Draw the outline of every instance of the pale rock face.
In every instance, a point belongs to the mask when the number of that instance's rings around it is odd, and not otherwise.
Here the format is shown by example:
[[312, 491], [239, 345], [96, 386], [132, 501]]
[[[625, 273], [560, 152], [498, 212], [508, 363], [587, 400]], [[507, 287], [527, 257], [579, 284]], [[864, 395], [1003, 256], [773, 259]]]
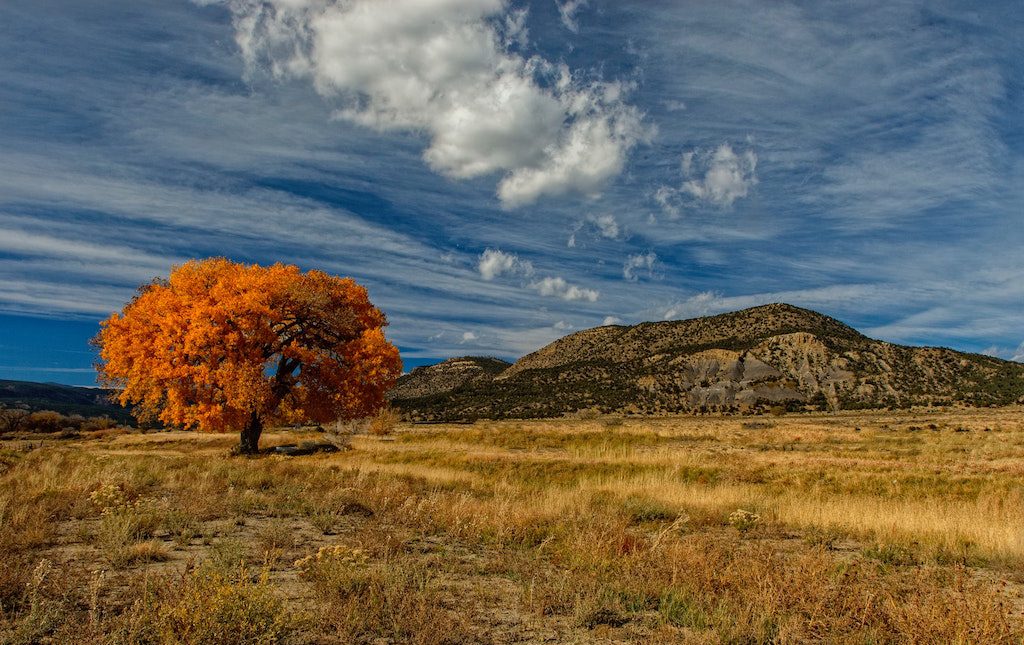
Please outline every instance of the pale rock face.
[[778, 370], [770, 365], [756, 358], [751, 355], [747, 355], [743, 363], [743, 379], [748, 382], [769, 379], [776, 379], [782, 377], [782, 373]]

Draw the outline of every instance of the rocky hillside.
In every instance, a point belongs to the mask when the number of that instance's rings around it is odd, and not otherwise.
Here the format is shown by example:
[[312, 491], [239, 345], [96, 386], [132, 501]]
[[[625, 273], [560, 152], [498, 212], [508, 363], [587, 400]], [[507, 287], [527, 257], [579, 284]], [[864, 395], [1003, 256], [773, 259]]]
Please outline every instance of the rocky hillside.
[[434, 365], [415, 368], [412, 372], [401, 377], [396, 386], [388, 395], [393, 400], [404, 400], [428, 398], [449, 393], [458, 390], [464, 390], [487, 385], [493, 381], [494, 377], [509, 368], [511, 364], [500, 359], [485, 357], [462, 357], [449, 359]]
[[121, 422], [130, 423], [134, 421], [129, 410], [110, 401], [110, 392], [104, 389], [79, 387], [56, 384], [6, 380], [0, 380], [0, 407], [19, 408], [29, 410], [52, 410], [66, 415], [77, 414], [88, 417], [93, 416], [108, 416]]
[[645, 414], [692, 412], [752, 411], [780, 405], [790, 409], [830, 409], [892, 407], [931, 404], [1002, 405], [1024, 400], [1024, 365], [948, 349], [905, 347], [871, 339], [829, 316], [785, 304], [772, 304], [717, 316], [625, 326], [605, 326], [568, 335], [510, 365], [495, 359], [465, 357], [418, 369], [402, 379], [392, 395], [392, 403], [414, 419], [426, 420], [556, 416], [582, 410]]

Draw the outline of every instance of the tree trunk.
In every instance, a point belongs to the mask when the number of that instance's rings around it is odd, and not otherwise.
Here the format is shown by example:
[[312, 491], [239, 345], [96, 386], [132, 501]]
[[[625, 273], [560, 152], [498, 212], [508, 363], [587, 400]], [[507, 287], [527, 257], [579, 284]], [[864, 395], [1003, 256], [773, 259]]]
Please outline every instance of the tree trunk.
[[248, 455], [257, 454], [259, 439], [263, 429], [262, 420], [256, 412], [252, 412], [250, 419], [240, 434], [240, 438], [239, 453]]

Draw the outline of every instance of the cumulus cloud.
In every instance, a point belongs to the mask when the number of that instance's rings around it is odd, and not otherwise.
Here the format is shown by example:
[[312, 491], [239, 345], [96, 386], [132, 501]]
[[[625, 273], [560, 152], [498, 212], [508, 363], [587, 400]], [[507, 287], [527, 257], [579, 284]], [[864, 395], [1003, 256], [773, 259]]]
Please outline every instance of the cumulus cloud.
[[980, 354], [997, 358], [1018, 362], [1024, 362], [1024, 342], [1023, 342], [1015, 348], [1008, 348], [1004, 346], [992, 345], [980, 351]]
[[721, 311], [723, 307], [728, 308], [723, 303], [723, 298], [721, 294], [709, 291], [699, 293], [684, 300], [675, 303], [666, 309], [661, 317], [666, 320], [681, 318], [687, 318], [703, 316], [713, 312]]
[[[515, 253], [509, 253], [496, 249], [486, 249], [479, 258], [478, 265], [478, 270], [482, 279], [488, 282], [504, 275], [511, 275], [529, 278], [534, 274], [534, 267], [529, 261], [521, 259]], [[525, 285], [534, 290], [544, 297], [557, 297], [569, 301], [585, 301], [594, 302], [599, 298], [599, 291], [570, 284], [564, 278], [556, 276], [548, 276]]]
[[557, 297], [569, 301], [581, 301], [596, 302], [600, 293], [596, 290], [585, 288], [570, 284], [564, 279], [560, 277], [546, 277], [531, 284], [530, 287], [536, 290], [541, 296], [550, 297]]
[[564, 331], [573, 329], [574, 327], [573, 325], [563, 320], [559, 320], [558, 322], [554, 323], [553, 328], [557, 330]]
[[680, 165], [684, 182], [678, 188], [666, 185], [660, 186], [651, 196], [667, 218], [674, 219], [679, 217], [684, 206], [703, 202], [724, 209], [730, 208], [737, 200], [746, 197], [759, 180], [756, 173], [758, 158], [752, 149], [738, 152], [727, 142], [712, 150], [691, 150], [682, 155]]
[[622, 323], [622, 320], [618, 317], [609, 315], [605, 317], [602, 323], [602, 326], [616, 325]]
[[588, 215], [585, 220], [577, 223], [569, 237], [566, 245], [570, 248], [574, 248], [577, 244], [577, 234], [587, 226], [593, 229], [594, 235], [601, 238], [612, 240], [619, 240], [625, 235], [625, 231], [613, 214], [607, 214]]
[[600, 236], [609, 239], [618, 239], [622, 231], [620, 226], [614, 215], [610, 214], [603, 214], [589, 216], [587, 220], [594, 225]]
[[478, 335], [472, 331], [468, 331], [463, 333], [461, 339], [461, 343], [463, 344], [478, 340]]
[[[309, 79], [319, 94], [339, 104], [336, 118], [380, 131], [423, 133], [430, 141], [422, 157], [434, 171], [456, 179], [501, 174], [496, 193], [505, 207], [513, 207], [533, 202], [542, 196], [574, 193], [595, 197], [607, 181], [621, 172], [630, 149], [651, 136], [639, 110], [624, 100], [629, 86], [620, 82], [584, 81], [563, 63], [552, 63], [538, 56], [525, 57], [511, 50], [513, 43], [524, 43], [523, 13], [509, 10], [506, 0], [223, 0], [233, 11], [237, 41], [250, 74], [264, 68], [277, 78]], [[563, 15], [573, 16], [580, 2], [560, 4]]]
[[720, 207], [728, 208], [738, 199], [746, 197], [749, 191], [758, 181], [756, 174], [757, 157], [753, 150], [747, 150], [737, 154], [729, 144], [721, 144], [714, 152], [691, 151], [684, 154], [682, 160], [682, 168], [684, 177], [696, 177], [685, 182], [682, 187], [682, 191], [700, 200], [708, 202]]
[[649, 251], [645, 253], [629, 255], [623, 265], [623, 278], [630, 281], [638, 281], [640, 271], [646, 270], [648, 275], [653, 275], [654, 268], [658, 258], [654, 252]]
[[588, 4], [589, 0], [556, 0], [556, 4], [558, 8], [561, 22], [569, 30], [574, 33], [578, 33], [579, 27], [576, 15], [579, 10], [583, 8]]
[[529, 275], [533, 273], [533, 267], [529, 261], [523, 260], [513, 253], [507, 253], [497, 249], [488, 248], [480, 255], [478, 263], [478, 270], [483, 280], [490, 281], [504, 274], [518, 274]]
[[663, 185], [656, 190], [653, 197], [665, 215], [672, 219], [678, 218], [681, 213], [680, 207], [678, 203], [678, 190]]

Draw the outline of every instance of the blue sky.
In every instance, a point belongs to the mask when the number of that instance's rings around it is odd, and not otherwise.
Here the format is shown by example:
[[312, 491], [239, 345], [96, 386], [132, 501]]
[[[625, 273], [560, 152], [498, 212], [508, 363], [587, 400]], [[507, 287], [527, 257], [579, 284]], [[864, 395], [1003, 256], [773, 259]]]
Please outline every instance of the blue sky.
[[781, 300], [822, 311], [883, 339], [1024, 358], [1024, 18], [1019, 3], [867, 2], [653, 2], [449, 0], [6, 1], [0, 7], [0, 378], [92, 384], [90, 338], [101, 319], [124, 304], [137, 286], [187, 258], [220, 255], [247, 262], [287, 262], [355, 277], [390, 316], [390, 332], [409, 366], [466, 353], [515, 358], [573, 330], [614, 322], [687, 318]]

